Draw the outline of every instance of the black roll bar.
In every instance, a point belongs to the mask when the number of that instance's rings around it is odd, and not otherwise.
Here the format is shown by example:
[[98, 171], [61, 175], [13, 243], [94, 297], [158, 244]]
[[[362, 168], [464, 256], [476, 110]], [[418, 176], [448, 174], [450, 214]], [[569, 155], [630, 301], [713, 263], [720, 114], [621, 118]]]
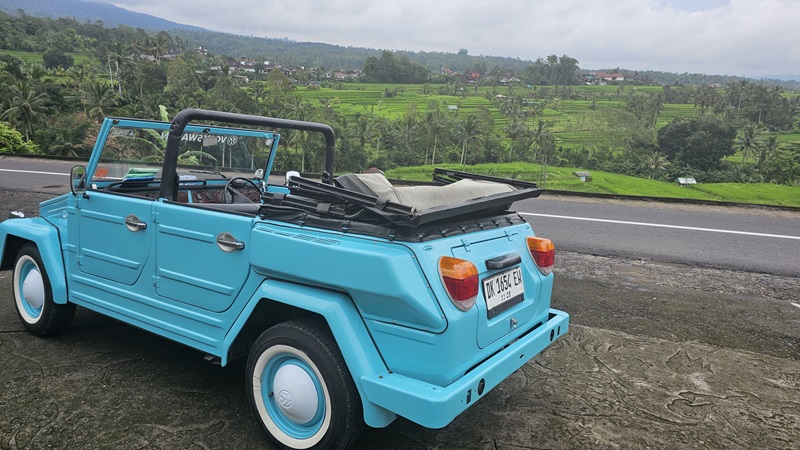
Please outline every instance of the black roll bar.
[[333, 130], [330, 126], [320, 123], [282, 119], [235, 113], [190, 108], [183, 110], [176, 115], [171, 124], [168, 136], [161, 182], [159, 197], [175, 200], [177, 198], [178, 190], [177, 162], [180, 142], [186, 127], [190, 121], [202, 120], [253, 126], [260, 126], [318, 132], [323, 134], [326, 142], [325, 147], [326, 161], [322, 179], [323, 183], [333, 185], [333, 176], [335, 168], [334, 156], [335, 152], [335, 136]]

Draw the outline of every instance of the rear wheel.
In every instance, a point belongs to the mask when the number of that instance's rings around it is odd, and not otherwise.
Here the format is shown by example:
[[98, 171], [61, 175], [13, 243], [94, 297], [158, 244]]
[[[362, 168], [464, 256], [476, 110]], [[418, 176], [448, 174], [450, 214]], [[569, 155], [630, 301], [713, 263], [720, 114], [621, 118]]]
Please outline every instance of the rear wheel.
[[247, 387], [251, 405], [262, 427], [279, 447], [286, 449], [344, 449], [350, 446], [357, 438], [364, 426], [361, 402], [355, 386], [334, 339], [322, 323], [308, 320], [291, 320], [271, 327], [257, 339], [248, 358]]
[[52, 290], [50, 282], [39, 252], [36, 246], [32, 244], [24, 244], [17, 255], [13, 273], [13, 281], [12, 286], [16, 309], [22, 323], [29, 332], [35, 335], [44, 335], [56, 333], [70, 325], [75, 313], [75, 304], [58, 304], [53, 301]]

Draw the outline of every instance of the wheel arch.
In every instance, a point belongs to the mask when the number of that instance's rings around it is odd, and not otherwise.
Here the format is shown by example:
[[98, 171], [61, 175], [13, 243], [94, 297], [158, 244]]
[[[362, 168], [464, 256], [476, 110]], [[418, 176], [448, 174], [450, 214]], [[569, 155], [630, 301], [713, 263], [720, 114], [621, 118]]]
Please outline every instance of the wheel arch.
[[240, 355], [268, 327], [286, 320], [303, 317], [320, 318], [334, 338], [349, 370], [361, 398], [365, 423], [372, 427], [379, 428], [387, 426], [396, 419], [396, 414], [368, 401], [360, 377], [388, 370], [385, 365], [361, 317], [349, 296], [345, 294], [320, 288], [276, 280], [265, 280], [256, 291], [223, 341], [222, 364], [225, 365], [230, 357]]
[[13, 270], [15, 258], [20, 249], [27, 243], [32, 243], [37, 247], [45, 267], [51, 285], [54, 303], [66, 304], [68, 299], [65, 268], [64, 267], [59, 234], [56, 228], [42, 219], [38, 218], [30, 219], [14, 219], [5, 221], [0, 224], [0, 270]]

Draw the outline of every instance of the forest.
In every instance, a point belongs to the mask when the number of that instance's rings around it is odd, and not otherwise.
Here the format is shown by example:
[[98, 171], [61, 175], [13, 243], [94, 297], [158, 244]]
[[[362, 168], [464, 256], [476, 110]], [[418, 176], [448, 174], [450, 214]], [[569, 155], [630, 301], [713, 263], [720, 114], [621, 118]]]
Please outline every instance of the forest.
[[[794, 92], [744, 79], [723, 83], [650, 85], [654, 80], [640, 76], [636, 84], [614, 83], [604, 86], [586, 86], [577, 59], [552, 55], [525, 64], [504, 66], [477, 59], [466, 69], [479, 75], [477, 80], [442, 75], [402, 53], [385, 52], [365, 55], [360, 66], [363, 78], [351, 84], [331, 79], [330, 72], [344, 66], [267, 66], [264, 61], [281, 60], [278, 56], [254, 55], [252, 72], [235, 70], [243, 61], [241, 53], [216, 54], [188, 39], [186, 33], [151, 32], [127, 27], [105, 27], [100, 23], [81, 23], [69, 18], [53, 19], [0, 13], [0, 152], [87, 157], [103, 117], [116, 116], [159, 120], [165, 110], [170, 117], [183, 108], [194, 107], [321, 122], [333, 125], [337, 135], [337, 172], [360, 171], [372, 165], [382, 168], [442, 163], [477, 164], [521, 161], [602, 170], [655, 179], [691, 176], [706, 182], [766, 182], [794, 185], [800, 184], [800, 149], [797, 126], [800, 97]], [[287, 150], [280, 153], [277, 170], [321, 171], [323, 145], [315, 136], [286, 131], [280, 140]], [[375, 105], [349, 109], [341, 107], [348, 91], [354, 95], [379, 81], [410, 84], [383, 85]], [[391, 114], [383, 113], [380, 105], [410, 98]]]

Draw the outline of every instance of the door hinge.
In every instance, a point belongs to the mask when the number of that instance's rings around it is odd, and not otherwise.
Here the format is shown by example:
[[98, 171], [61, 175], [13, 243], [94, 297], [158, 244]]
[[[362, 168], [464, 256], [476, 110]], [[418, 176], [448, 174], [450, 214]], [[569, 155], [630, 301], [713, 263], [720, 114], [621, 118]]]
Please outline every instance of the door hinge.
[[154, 275], [152, 278], [152, 285], [157, 288], [158, 288], [159, 277]]

